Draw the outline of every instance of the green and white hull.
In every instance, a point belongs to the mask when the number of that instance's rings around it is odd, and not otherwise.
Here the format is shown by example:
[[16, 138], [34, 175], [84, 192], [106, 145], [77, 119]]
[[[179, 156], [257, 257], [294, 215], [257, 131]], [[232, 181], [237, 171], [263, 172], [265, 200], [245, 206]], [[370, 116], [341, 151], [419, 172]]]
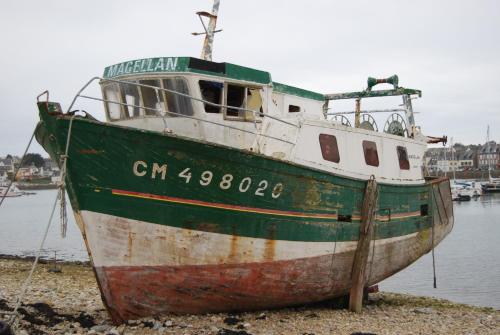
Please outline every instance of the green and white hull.
[[[225, 146], [168, 134], [108, 124], [76, 116], [72, 124], [68, 155], [66, 183], [72, 206], [94, 267], [104, 302], [115, 321], [168, 313], [198, 313], [246, 310], [293, 305], [323, 300], [347, 294], [351, 285], [351, 271], [359, 234], [361, 208], [366, 181], [320, 170], [316, 168]], [[366, 277], [367, 286], [376, 283], [406, 267], [439, 243], [453, 227], [453, 213], [448, 180], [434, 180], [418, 184], [379, 184], [378, 208]], [[40, 117], [36, 138], [57, 162], [65, 149], [71, 115], [50, 112], [51, 104], [39, 103]]]

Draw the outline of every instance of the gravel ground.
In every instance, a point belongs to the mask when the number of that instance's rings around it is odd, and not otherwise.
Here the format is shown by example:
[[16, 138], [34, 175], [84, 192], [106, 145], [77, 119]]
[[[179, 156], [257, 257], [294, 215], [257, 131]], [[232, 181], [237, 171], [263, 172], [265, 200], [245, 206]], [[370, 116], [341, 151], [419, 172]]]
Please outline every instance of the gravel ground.
[[[102, 304], [92, 269], [87, 264], [59, 264], [62, 272], [56, 273], [48, 271], [54, 266], [49, 264], [40, 264], [34, 274], [31, 287], [19, 310], [21, 317], [16, 334], [204, 334], [231, 335], [266, 334], [426, 334], [500, 334], [500, 311], [496, 310], [452, 303], [448, 301], [389, 293], [370, 294], [370, 300], [361, 314], [356, 314], [340, 309], [335, 309], [331, 302], [302, 307], [237, 314], [217, 314], [178, 316], [172, 315], [157, 319], [141, 319], [117, 326], [112, 324]], [[11, 310], [20, 288], [30, 269], [31, 261], [16, 259], [0, 259], [0, 317], [4, 321], [8, 317], [1, 312]]]

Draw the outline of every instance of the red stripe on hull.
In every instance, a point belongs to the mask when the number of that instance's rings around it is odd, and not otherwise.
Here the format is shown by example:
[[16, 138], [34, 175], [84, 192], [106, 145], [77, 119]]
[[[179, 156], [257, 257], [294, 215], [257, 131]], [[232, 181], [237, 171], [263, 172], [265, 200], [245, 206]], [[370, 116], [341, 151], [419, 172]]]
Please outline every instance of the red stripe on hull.
[[106, 304], [115, 322], [147, 316], [170, 313], [189, 314], [236, 311], [245, 311], [295, 305], [324, 300], [347, 292], [353, 253], [334, 255], [335, 271], [332, 271], [332, 255], [297, 260], [229, 265], [177, 266], [109, 267], [96, 268], [96, 272], [103, 284], [102, 288]]

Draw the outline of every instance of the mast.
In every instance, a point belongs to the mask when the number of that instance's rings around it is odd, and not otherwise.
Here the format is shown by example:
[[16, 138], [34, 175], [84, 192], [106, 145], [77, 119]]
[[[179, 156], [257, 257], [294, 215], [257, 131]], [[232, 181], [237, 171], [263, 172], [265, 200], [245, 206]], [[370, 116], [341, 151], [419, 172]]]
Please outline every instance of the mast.
[[[448, 163], [446, 153], [447, 153], [446, 146], [444, 149], [444, 159], [445, 163]], [[449, 165], [447, 165], [446, 168], [442, 169], [444, 170], [444, 176], [447, 177], [447, 172], [449, 168]]]
[[487, 135], [485, 149], [486, 156], [488, 163], [488, 174], [490, 183], [492, 181], [491, 172], [491, 166], [490, 162], [489, 153], [490, 131], [490, 127], [491, 126], [487, 125]]
[[451, 160], [453, 176], [454, 184], [456, 179], [455, 170], [455, 159], [454, 155], [453, 140], [453, 136], [450, 141], [451, 156]]
[[[222, 30], [215, 31], [220, 0], [214, 0], [213, 8], [211, 13], [205, 12], [197, 12], [200, 19], [205, 30], [205, 33], [194, 33], [194, 35], [205, 34], [205, 37], [203, 47], [201, 54], [201, 59], [205, 60], [212, 61], [212, 55], [214, 35], [217, 31], [218, 32]], [[206, 27], [204, 22], [201, 16], [209, 17], [208, 27]]]

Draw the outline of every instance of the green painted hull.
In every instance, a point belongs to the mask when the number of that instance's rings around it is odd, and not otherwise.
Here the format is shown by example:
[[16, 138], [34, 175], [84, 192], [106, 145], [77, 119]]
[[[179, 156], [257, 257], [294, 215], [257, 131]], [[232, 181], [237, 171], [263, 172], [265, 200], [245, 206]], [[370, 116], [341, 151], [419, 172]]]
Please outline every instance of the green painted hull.
[[[358, 241], [361, 203], [366, 182], [333, 175], [252, 153], [181, 138], [175, 136], [110, 125], [82, 118], [76, 117], [73, 123], [67, 162], [68, 172], [67, 180], [68, 190], [74, 210], [85, 210], [175, 227], [248, 237], [295, 241]], [[432, 225], [433, 206], [430, 183], [416, 186], [380, 184], [378, 219], [375, 226], [376, 239], [407, 235], [427, 229]], [[69, 116], [47, 114], [45, 104], [39, 104], [41, 119], [36, 138], [55, 160], [59, 160], [60, 154], [65, 148], [69, 122]], [[224, 185], [224, 178], [232, 180]], [[206, 184], [210, 175], [210, 183]]]
[[[87, 118], [73, 117], [69, 141], [66, 182], [68, 194], [93, 264], [104, 302], [115, 322], [168, 313], [199, 313], [247, 310], [288, 306], [322, 300], [346, 294], [350, 288], [353, 258], [359, 235], [361, 209], [366, 181], [347, 178], [249, 152], [159, 133], [110, 125]], [[409, 265], [439, 242], [452, 229], [453, 215], [448, 179], [418, 185], [390, 185], [379, 183], [378, 209], [374, 227], [375, 242], [370, 250], [368, 285], [378, 282]], [[71, 116], [55, 112], [53, 104], [39, 103], [40, 119], [35, 138], [57, 162], [65, 151]]]

